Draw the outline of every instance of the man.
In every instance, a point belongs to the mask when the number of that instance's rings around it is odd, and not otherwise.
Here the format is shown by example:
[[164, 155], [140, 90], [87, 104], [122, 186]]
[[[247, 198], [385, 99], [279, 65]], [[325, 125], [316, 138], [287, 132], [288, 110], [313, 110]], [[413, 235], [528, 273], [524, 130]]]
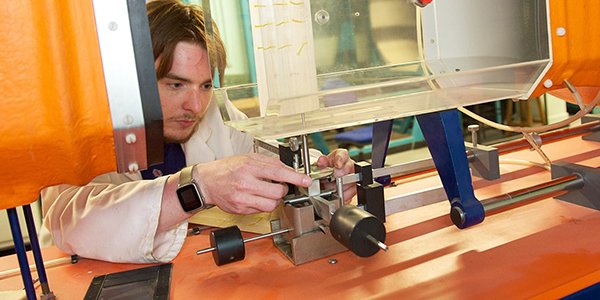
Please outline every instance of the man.
[[[164, 125], [166, 149], [183, 150], [186, 166], [194, 166], [188, 175], [194, 178], [207, 205], [215, 205], [228, 213], [247, 214], [274, 210], [287, 192], [286, 183], [307, 187], [311, 184], [310, 178], [286, 166], [275, 158], [251, 153], [253, 138], [223, 124], [216, 103], [211, 103], [212, 83], [210, 66], [218, 66], [221, 81], [226, 59], [223, 45], [219, 37], [212, 43], [207, 43], [203, 14], [199, 8], [183, 4], [176, 0], [157, 0], [147, 4]], [[182, 172], [178, 169], [174, 174], [168, 175], [159, 171], [125, 174], [110, 173], [101, 175], [85, 186], [58, 185], [42, 191], [44, 222], [56, 245], [62, 250], [85, 257], [117, 262], [132, 262], [145, 263], [170, 261], [178, 254], [187, 232], [187, 220], [195, 211], [187, 212], [182, 208], [176, 192]], [[317, 162], [318, 167], [332, 166], [337, 176], [353, 172], [353, 162], [346, 151], [338, 149], [327, 157], [321, 156]], [[229, 102], [227, 109], [234, 118], [244, 118]], [[350, 184], [345, 190], [345, 199], [350, 199], [356, 191]], [[207, 49], [219, 55], [209, 64]]]

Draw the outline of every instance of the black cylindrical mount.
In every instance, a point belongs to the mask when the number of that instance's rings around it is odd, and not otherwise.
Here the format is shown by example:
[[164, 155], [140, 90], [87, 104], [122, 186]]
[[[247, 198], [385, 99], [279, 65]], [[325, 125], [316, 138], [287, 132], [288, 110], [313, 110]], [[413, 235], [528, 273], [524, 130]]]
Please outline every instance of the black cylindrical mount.
[[245, 259], [245, 250], [244, 241], [240, 229], [236, 226], [232, 226], [212, 231], [210, 235], [210, 245], [216, 249], [212, 253], [214, 261], [218, 266]]
[[357, 255], [363, 257], [368, 257], [377, 253], [380, 248], [376, 242], [385, 242], [386, 234], [385, 227], [381, 221], [371, 214], [353, 205], [345, 205], [337, 210], [332, 217], [329, 225], [332, 236], [339, 242]]

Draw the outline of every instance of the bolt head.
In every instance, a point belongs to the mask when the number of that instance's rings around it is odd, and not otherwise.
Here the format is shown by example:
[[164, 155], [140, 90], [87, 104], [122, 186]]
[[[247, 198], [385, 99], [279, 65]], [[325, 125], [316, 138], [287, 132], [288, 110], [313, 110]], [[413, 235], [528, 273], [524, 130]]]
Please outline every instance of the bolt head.
[[130, 133], [125, 136], [125, 140], [127, 144], [132, 144], [136, 142], [137, 138], [135, 133]]
[[135, 162], [133, 162], [129, 164], [128, 168], [130, 172], [135, 172], [139, 171], [139, 165]]
[[470, 125], [467, 127], [469, 131], [474, 132], [474, 131], [478, 131], [480, 126], [477, 124], [473, 124], [471, 125]]

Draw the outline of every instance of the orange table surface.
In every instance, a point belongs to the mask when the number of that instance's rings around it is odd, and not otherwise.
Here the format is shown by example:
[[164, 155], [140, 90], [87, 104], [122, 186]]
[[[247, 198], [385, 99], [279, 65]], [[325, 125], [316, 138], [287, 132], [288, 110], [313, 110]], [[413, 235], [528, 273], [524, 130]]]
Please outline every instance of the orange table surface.
[[[218, 267], [214, 263], [210, 254], [196, 255], [195, 251], [210, 245], [206, 234], [187, 238], [179, 256], [174, 260], [170, 292], [172, 299], [309, 299], [321, 298], [358, 299], [372, 298], [403, 299], [515, 299], [532, 298], [545, 299], [562, 297], [600, 281], [600, 212], [554, 199], [545, 199], [486, 216], [485, 222], [461, 231], [453, 225], [448, 215], [450, 205], [446, 201], [390, 215], [386, 224], [388, 234], [386, 242], [390, 249], [368, 258], [359, 258], [348, 251], [295, 267], [276, 249], [268, 238], [246, 244], [246, 257], [244, 261]], [[116, 264], [82, 258], [77, 264], [47, 268], [50, 287], [60, 299], [82, 299], [93, 277], [99, 275], [142, 267], [144, 265]], [[476, 194], [480, 200], [550, 180], [549, 172], [539, 167], [503, 163], [500, 168], [504, 178], [490, 182], [475, 180]], [[562, 160], [595, 167], [600, 166], [600, 144], [573, 138], [544, 146], [547, 155], [553, 160]], [[514, 159], [542, 161], [533, 151], [519, 151], [501, 157]], [[0, 281], [0, 290], [23, 288], [19, 275]], [[0, 258], [0, 271], [17, 267], [16, 256]], [[56, 249], [44, 249], [44, 260], [65, 256]], [[337, 264], [329, 264], [329, 258], [337, 258]]]

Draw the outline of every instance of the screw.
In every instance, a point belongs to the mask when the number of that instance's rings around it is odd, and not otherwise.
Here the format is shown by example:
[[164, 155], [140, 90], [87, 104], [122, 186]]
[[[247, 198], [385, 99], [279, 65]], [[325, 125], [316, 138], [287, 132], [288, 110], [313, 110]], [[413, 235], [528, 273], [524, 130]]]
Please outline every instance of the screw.
[[468, 126], [468, 131], [472, 132], [471, 133], [471, 136], [473, 148], [477, 148], [477, 132], [479, 129], [479, 125], [475, 124]]
[[130, 172], [137, 172], [139, 169], [139, 165], [135, 162], [129, 164], [128, 168]]
[[111, 21], [108, 25], [109, 30], [114, 31], [116, 31], [118, 28], [118, 23], [117, 23], [113, 21]]
[[315, 13], [315, 20], [319, 25], [323, 25], [329, 22], [330, 18], [330, 17], [329, 13], [325, 10], [321, 9]]
[[299, 150], [300, 146], [300, 142], [297, 137], [291, 137], [289, 140], [289, 142], [290, 150], [295, 152]]
[[337, 264], [338, 261], [336, 260], [338, 259], [332, 258], [328, 260], [328, 263], [331, 264]]
[[131, 144], [135, 143], [137, 139], [135, 134], [134, 133], [130, 133], [125, 136], [125, 140], [127, 144]]
[[133, 124], [134, 120], [133, 116], [129, 114], [128, 114], [123, 117], [123, 121], [125, 125], [129, 125]]

